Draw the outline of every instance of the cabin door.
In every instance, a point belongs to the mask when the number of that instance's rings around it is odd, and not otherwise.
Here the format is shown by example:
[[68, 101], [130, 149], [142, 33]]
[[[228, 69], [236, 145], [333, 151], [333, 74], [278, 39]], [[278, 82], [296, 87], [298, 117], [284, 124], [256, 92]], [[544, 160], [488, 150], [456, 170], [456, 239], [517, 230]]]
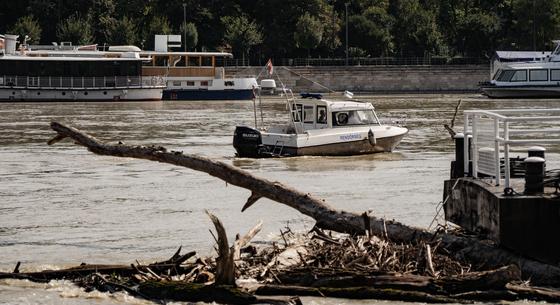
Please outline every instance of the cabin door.
[[316, 129], [315, 128], [315, 107], [312, 105], [304, 105], [303, 110], [303, 124], [304, 130]]

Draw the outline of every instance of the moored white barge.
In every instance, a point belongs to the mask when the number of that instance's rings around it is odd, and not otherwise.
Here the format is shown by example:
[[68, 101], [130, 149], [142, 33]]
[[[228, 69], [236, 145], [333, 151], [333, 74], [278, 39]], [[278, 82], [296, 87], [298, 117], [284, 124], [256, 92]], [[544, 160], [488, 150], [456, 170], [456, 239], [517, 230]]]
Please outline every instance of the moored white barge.
[[0, 51], [0, 101], [114, 101], [118, 100], [131, 101], [161, 100], [165, 85], [162, 76], [154, 76], [146, 77], [142, 76], [142, 58], [135, 52], [102, 52], [93, 50], [81, 50], [77, 47], [66, 48], [54, 47], [34, 50], [25, 49], [16, 51], [15, 47], [17, 36], [7, 34], [5, 48]]

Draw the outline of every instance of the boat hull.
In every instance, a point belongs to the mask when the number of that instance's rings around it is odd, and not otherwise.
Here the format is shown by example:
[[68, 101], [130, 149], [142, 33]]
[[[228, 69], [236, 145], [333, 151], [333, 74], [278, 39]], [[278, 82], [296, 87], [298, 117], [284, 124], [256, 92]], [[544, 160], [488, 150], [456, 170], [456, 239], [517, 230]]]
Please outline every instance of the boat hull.
[[369, 138], [333, 143], [297, 147], [288, 145], [279, 146], [279, 145], [262, 144], [262, 135], [259, 131], [249, 127], [237, 127], [234, 136], [234, 147], [239, 157], [256, 158], [279, 157], [308, 156], [345, 156], [369, 154], [393, 151], [403, 138], [407, 132], [396, 134], [389, 136], [376, 138], [374, 143]]
[[483, 94], [491, 98], [560, 98], [560, 86], [515, 86], [508, 87], [502, 86], [492, 86], [488, 87], [482, 87], [481, 89]]
[[245, 89], [223, 90], [197, 90], [175, 89], [168, 89], [163, 91], [163, 99], [166, 100], [250, 100], [254, 98], [254, 94], [252, 89]]
[[34, 89], [27, 88], [23, 89], [19, 88], [0, 88], [0, 102], [37, 102], [60, 101], [150, 101], [161, 100], [163, 91], [163, 88], [133, 88], [117, 89], [113, 88], [91, 89], [75, 89], [32, 88]]

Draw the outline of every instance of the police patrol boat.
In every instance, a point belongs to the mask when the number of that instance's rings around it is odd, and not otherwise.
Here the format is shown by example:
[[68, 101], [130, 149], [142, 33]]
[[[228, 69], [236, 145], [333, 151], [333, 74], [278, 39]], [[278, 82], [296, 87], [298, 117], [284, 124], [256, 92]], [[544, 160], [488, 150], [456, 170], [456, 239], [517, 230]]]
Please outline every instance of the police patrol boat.
[[324, 99], [320, 94], [302, 94], [300, 99], [295, 99], [291, 90], [284, 90], [287, 97], [287, 105], [290, 115], [287, 123], [262, 129], [258, 129], [246, 126], [237, 126], [234, 132], [233, 144], [238, 156], [252, 158], [302, 156], [306, 155], [323, 156], [344, 156], [376, 153], [393, 151], [402, 139], [409, 132], [407, 128], [381, 124], [371, 103], [351, 101], [332, 101]]

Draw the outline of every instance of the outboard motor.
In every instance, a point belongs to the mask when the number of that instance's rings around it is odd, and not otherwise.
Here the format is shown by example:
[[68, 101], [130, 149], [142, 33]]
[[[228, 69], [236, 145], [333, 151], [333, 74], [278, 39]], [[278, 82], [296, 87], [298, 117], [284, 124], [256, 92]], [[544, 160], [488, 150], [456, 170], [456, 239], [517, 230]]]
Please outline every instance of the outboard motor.
[[245, 126], [237, 126], [234, 132], [233, 145], [236, 150], [239, 157], [244, 157], [255, 158], [260, 157], [260, 152], [265, 148], [262, 144], [262, 140], [261, 133], [257, 129]]

